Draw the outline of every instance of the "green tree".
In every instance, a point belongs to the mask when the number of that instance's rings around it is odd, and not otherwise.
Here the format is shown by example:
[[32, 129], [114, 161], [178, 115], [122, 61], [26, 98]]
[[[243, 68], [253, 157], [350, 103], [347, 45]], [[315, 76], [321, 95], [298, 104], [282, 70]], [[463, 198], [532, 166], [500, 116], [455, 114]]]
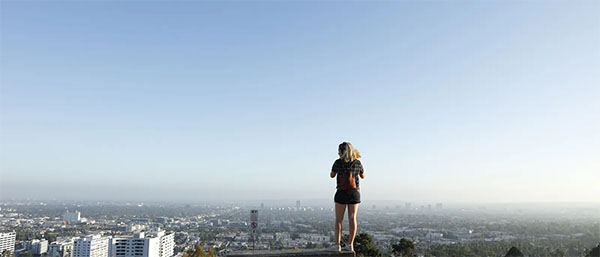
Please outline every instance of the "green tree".
[[44, 237], [48, 242], [49, 243], [55, 242], [57, 239], [57, 238], [56, 234], [51, 233], [47, 232], [44, 235]]
[[505, 257], [522, 257], [524, 256], [521, 251], [517, 248], [513, 246], [509, 250], [506, 254]]
[[392, 245], [392, 253], [395, 255], [405, 257], [412, 257], [417, 256], [414, 254], [414, 250], [416, 245], [410, 240], [403, 238], [396, 244]]
[[12, 257], [14, 256], [12, 252], [9, 250], [4, 250], [1, 254], [2, 257]]
[[193, 252], [190, 257], [206, 257], [206, 254], [203, 249], [202, 246], [197, 246], [195, 250]]
[[183, 257], [217, 257], [216, 253], [214, 248], [210, 248], [207, 252], [204, 251], [202, 246], [198, 244], [194, 250], [188, 250], [185, 254], [184, 252]]
[[600, 257], [600, 244], [597, 244], [599, 245], [595, 247], [591, 249], [591, 251], [585, 256], [588, 257]]
[[210, 248], [206, 254], [205, 256], [208, 257], [217, 257], [216, 252], [215, 254], [215, 250], [214, 248]]
[[355, 239], [353, 244], [355, 252], [358, 257], [364, 256], [365, 257], [378, 257], [382, 256], [381, 252], [380, 251], [377, 247], [373, 245], [373, 240], [371, 236], [367, 233], [360, 233], [362, 234], [357, 235]]

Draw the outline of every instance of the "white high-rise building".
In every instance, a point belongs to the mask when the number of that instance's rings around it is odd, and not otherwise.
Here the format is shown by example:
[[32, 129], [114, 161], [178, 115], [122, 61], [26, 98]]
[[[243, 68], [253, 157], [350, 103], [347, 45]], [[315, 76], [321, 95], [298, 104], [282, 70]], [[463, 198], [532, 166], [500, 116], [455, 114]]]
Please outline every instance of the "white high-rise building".
[[71, 212], [68, 211], [63, 214], [63, 221], [67, 222], [71, 224], [73, 223], [77, 223], [81, 221], [81, 214], [79, 211]]
[[0, 232], [0, 254], [6, 250], [7, 250], [14, 254], [15, 247], [16, 233], [14, 232]]
[[160, 236], [160, 240], [159, 257], [170, 257], [174, 255], [174, 249], [175, 243], [174, 239], [175, 233], [172, 233], [166, 234], [165, 231], [161, 231], [156, 233]]
[[116, 237], [111, 239], [110, 250], [110, 257], [157, 257], [159, 252], [160, 238], [155, 238], [145, 237], [145, 232], [140, 232], [130, 236]]
[[27, 251], [33, 254], [40, 255], [46, 253], [48, 249], [48, 241], [44, 239], [42, 240], [35, 239], [25, 243], [25, 247]]
[[99, 235], [89, 235], [84, 238], [78, 239], [74, 241], [73, 248], [73, 252], [72, 257], [109, 257], [109, 239], [111, 238], [106, 237], [102, 237]]
[[136, 233], [132, 236], [124, 236], [112, 238], [110, 245], [110, 257], [172, 257], [174, 253], [174, 233], [166, 234], [165, 230], [164, 231], [151, 232], [147, 234], [143, 232]]

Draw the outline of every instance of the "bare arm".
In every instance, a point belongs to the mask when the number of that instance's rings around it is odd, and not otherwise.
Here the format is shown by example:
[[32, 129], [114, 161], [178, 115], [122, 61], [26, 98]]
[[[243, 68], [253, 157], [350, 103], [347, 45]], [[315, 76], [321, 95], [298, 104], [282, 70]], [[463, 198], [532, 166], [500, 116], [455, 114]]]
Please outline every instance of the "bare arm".
[[331, 173], [330, 171], [330, 177], [333, 178], [336, 176], [336, 173], [332, 171]]

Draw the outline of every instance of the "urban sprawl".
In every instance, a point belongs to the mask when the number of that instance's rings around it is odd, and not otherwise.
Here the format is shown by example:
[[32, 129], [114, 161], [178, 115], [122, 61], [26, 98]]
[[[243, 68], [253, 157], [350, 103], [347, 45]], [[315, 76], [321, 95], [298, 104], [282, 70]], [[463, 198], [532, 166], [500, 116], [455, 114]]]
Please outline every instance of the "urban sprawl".
[[[238, 204], [211, 205], [120, 203], [78, 203], [14, 201], [0, 204], [0, 252], [22, 257], [183, 257], [185, 253], [198, 247], [219, 256], [246, 250], [319, 249], [330, 247], [333, 241], [333, 207], [325, 205], [304, 205], [299, 201], [281, 204], [257, 203], [251, 206]], [[448, 249], [453, 246], [478, 244], [502, 247], [512, 244], [526, 244], [530, 247], [561, 249], [565, 256], [582, 256], [572, 254], [584, 252], [600, 240], [598, 205], [592, 208], [579, 207], [561, 208], [541, 211], [523, 206], [496, 207], [492, 206], [447, 207], [441, 203], [410, 204], [404, 203], [396, 205], [361, 205], [358, 214], [359, 233], [367, 233], [381, 253], [390, 256], [393, 244], [405, 237], [416, 244], [415, 252], [420, 256], [427, 256], [439, 249]], [[347, 218], [342, 225], [347, 235]], [[253, 209], [256, 216], [250, 215]]]

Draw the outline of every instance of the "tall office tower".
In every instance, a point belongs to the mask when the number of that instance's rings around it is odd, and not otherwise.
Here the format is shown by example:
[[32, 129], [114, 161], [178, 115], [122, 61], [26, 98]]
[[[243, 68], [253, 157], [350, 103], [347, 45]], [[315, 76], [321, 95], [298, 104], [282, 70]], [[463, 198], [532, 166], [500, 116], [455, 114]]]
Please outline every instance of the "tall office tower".
[[300, 208], [301, 204], [300, 200], [297, 200], [296, 203], [296, 207], [299, 208]]
[[14, 254], [15, 247], [16, 233], [16, 232], [12, 231], [14, 232], [0, 232], [0, 254], [6, 250], [9, 251]]
[[131, 236], [123, 236], [112, 238], [110, 245], [110, 257], [171, 257], [174, 253], [174, 233], [166, 234], [165, 230], [164, 231], [151, 232], [147, 234], [143, 232], [136, 233]]
[[109, 257], [109, 239], [111, 238], [106, 237], [102, 237], [99, 235], [89, 235], [85, 237], [74, 241], [73, 250], [73, 257]]

